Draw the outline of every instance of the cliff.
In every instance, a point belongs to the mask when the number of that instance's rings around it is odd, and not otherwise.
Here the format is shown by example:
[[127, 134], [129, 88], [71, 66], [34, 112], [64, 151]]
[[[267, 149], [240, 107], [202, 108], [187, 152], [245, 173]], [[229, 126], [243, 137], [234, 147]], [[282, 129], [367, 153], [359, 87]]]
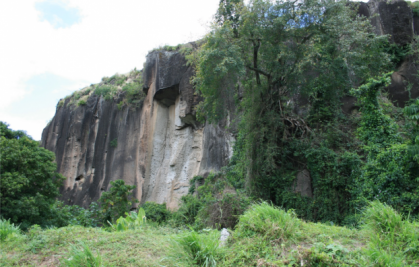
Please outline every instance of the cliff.
[[204, 175], [212, 171], [217, 171], [227, 163], [230, 156], [233, 137], [220, 125], [200, 124], [195, 121], [194, 107], [199, 101], [189, 80], [193, 72], [191, 67], [186, 66], [186, 61], [183, 55], [176, 51], [167, 51], [161, 50], [149, 53], [142, 75], [144, 95], [141, 99], [125, 104], [128, 92], [121, 90], [126, 84], [134, 83], [135, 72], [117, 78], [124, 80], [121, 85], [117, 86], [114, 79], [108, 79], [108, 84], [116, 90], [113, 95], [97, 95], [98, 88], [103, 88], [106, 82], [79, 91], [82, 96], [77, 104], [74, 96], [61, 101], [57, 108], [56, 114], [51, 122], [44, 130], [42, 136], [42, 146], [55, 152], [58, 169], [67, 179], [61, 189], [62, 200], [69, 204], [86, 206], [99, 198], [102, 192], [108, 190], [111, 181], [121, 179], [128, 184], [136, 186], [135, 197], [142, 202], [149, 201], [160, 203], [167, 203], [168, 208], [175, 209], [181, 196], [187, 194], [190, 180], [197, 175]]
[[[225, 128], [230, 123], [228, 120], [216, 125], [197, 123], [195, 116], [195, 108], [200, 100], [189, 80], [194, 75], [193, 68], [187, 65], [184, 55], [179, 50], [169, 51], [162, 49], [149, 53], [142, 73], [134, 71], [126, 75], [111, 77], [98, 84], [85, 88], [60, 102], [53, 120], [43, 131], [42, 146], [55, 152], [59, 172], [67, 178], [61, 190], [63, 199], [66, 203], [86, 206], [99, 198], [102, 192], [108, 190], [111, 180], [123, 179], [127, 184], [136, 186], [135, 197], [142, 202], [149, 201], [160, 203], [167, 203], [168, 208], [176, 209], [181, 196], [187, 194], [190, 180], [197, 175], [204, 175], [212, 171], [217, 171], [227, 164], [232, 154], [232, 142], [234, 138]], [[390, 43], [400, 48], [411, 44], [417, 30], [417, 19], [405, 1], [392, 1], [388, 3], [376, 0], [372, 0], [368, 3], [359, 3], [358, 13], [369, 18], [377, 35], [388, 34]], [[392, 83], [388, 89], [390, 99], [397, 105], [402, 107], [409, 99], [419, 97], [417, 73], [419, 69], [414, 58], [407, 55], [398, 64], [398, 70], [392, 74]], [[306, 169], [296, 174], [295, 191], [312, 198], [312, 188], [310, 175]], [[346, 114], [357, 108], [355, 97], [347, 96], [342, 99], [342, 109]], [[140, 91], [123, 90], [136, 82], [141, 85]], [[189, 43], [187, 49], [197, 48], [195, 43]], [[299, 114], [304, 107], [300, 107], [295, 113]]]

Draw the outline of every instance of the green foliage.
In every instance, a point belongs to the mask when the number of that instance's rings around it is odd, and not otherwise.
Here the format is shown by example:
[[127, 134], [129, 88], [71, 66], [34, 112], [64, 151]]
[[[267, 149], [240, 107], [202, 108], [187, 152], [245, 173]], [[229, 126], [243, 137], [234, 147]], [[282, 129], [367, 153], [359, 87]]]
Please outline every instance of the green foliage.
[[57, 108], [63, 107], [65, 103], [65, 100], [64, 99], [60, 99], [60, 100], [57, 104]]
[[196, 186], [197, 182], [198, 184], [203, 182], [204, 180], [205, 179], [201, 176], [195, 176], [189, 181], [190, 185], [189, 190], [189, 194], [194, 194]]
[[114, 148], [116, 148], [118, 143], [117, 144], [117, 139], [116, 138], [114, 139], [110, 142], [110, 146]]
[[185, 261], [189, 266], [193, 265], [209, 267], [213, 267], [217, 266], [217, 262], [221, 261], [221, 260], [225, 253], [225, 251], [220, 245], [220, 240], [219, 242], [220, 235], [218, 231], [211, 230], [204, 232], [200, 234], [192, 230], [189, 232], [187, 232], [173, 239], [172, 242], [175, 247], [175, 253], [174, 258], [181, 262]]
[[83, 106], [87, 104], [86, 100], [82, 99], [81, 100], [77, 102], [77, 106]]
[[113, 222], [124, 214], [129, 211], [133, 203], [138, 202], [138, 200], [133, 197], [131, 192], [136, 186], [125, 185], [125, 181], [121, 180], [110, 181], [111, 187], [107, 192], [103, 192], [98, 202], [102, 210], [103, 218], [104, 222], [109, 221]]
[[356, 201], [357, 205], [366, 205], [367, 201], [378, 200], [392, 206], [398, 210], [415, 215], [419, 213], [419, 198], [418, 194], [419, 190], [418, 167], [417, 162], [412, 161], [412, 157], [408, 152], [408, 146], [398, 132], [398, 127], [394, 120], [388, 116], [384, 114], [377, 101], [377, 95], [380, 89], [389, 84], [390, 80], [390, 75], [389, 73], [375, 79], [369, 79], [367, 83], [352, 91], [353, 95], [357, 96], [361, 106], [362, 117], [360, 126], [358, 129], [358, 136], [365, 144], [364, 149], [367, 154], [367, 160], [365, 164], [362, 168], [361, 174], [355, 183], [355, 187], [351, 193], [358, 197]]
[[126, 92], [125, 93], [125, 96], [124, 103], [133, 107], [139, 107], [144, 99], [145, 97], [145, 93], [143, 92], [143, 88], [142, 73], [140, 72], [132, 82], [128, 83], [127, 83], [122, 87], [122, 91]]
[[94, 92], [96, 95], [104, 97], [105, 100], [111, 100], [114, 96], [116, 94], [117, 88], [116, 86], [108, 84], [103, 84], [98, 86], [97, 86], [94, 91]]
[[140, 228], [143, 227], [146, 222], [146, 214], [143, 208], [140, 208], [137, 214], [135, 211], [129, 213], [125, 212], [126, 217], [125, 218], [122, 216], [117, 219], [115, 224], [108, 222], [111, 226], [114, 231], [120, 231], [135, 230]]
[[172, 214], [171, 223], [177, 226], [192, 225], [195, 223], [195, 220], [198, 214], [198, 213], [202, 206], [202, 202], [197, 198], [191, 195], [186, 195], [181, 197], [181, 201], [180, 206], [178, 210]]
[[388, 54], [389, 54], [391, 62], [393, 63], [395, 67], [398, 67], [402, 63], [406, 56], [407, 56], [412, 52], [411, 49], [411, 45], [404, 45], [404, 46], [393, 43], [390, 43], [390, 42], [386, 40], [382, 46], [383, 51], [384, 51]]
[[236, 228], [236, 232], [241, 236], [252, 236], [257, 234], [262, 236], [267, 239], [291, 239], [300, 229], [301, 222], [296, 216], [293, 210], [285, 211], [265, 202], [258, 204], [253, 204], [244, 214], [239, 217], [239, 222]]
[[56, 201], [52, 207], [53, 210], [56, 216], [52, 220], [52, 225], [59, 227], [63, 227], [69, 225], [78, 225], [86, 227], [96, 227], [102, 222], [100, 208], [96, 202], [92, 202], [88, 209], [85, 209], [79, 206], [75, 205], [66, 205], [60, 201]]
[[410, 1], [406, 1], [412, 10], [412, 11], [414, 15], [414, 16], [419, 17], [419, 2], [413, 1], [415, 2]]
[[22, 229], [26, 229], [33, 224], [39, 224], [44, 227], [50, 225], [52, 220], [55, 216], [51, 208], [55, 200], [59, 193], [59, 188], [65, 178], [56, 171], [57, 167], [55, 162], [55, 157], [54, 153], [40, 147], [38, 142], [33, 140], [22, 131], [14, 131], [8, 128], [7, 124], [0, 122], [0, 136], [1, 168], [0, 172], [1, 178], [0, 192], [1, 204], [1, 216], [6, 219], [10, 219], [14, 223], [20, 223]]
[[374, 266], [405, 266], [419, 261], [419, 229], [415, 228], [414, 225], [407, 220], [404, 220], [402, 216], [389, 206], [376, 201], [370, 203], [368, 207], [364, 212], [364, 228], [370, 233], [370, 241], [367, 253], [371, 262]]
[[201, 229], [204, 227], [212, 227], [217, 229], [224, 228], [234, 228], [238, 221], [238, 216], [242, 214], [251, 202], [250, 198], [246, 196], [243, 192], [237, 192], [224, 177], [222, 173], [211, 173], [207, 176], [203, 185], [199, 186], [195, 196], [191, 195], [195, 191], [191, 189], [196, 187], [195, 182], [205, 180], [200, 175], [195, 177], [190, 181], [191, 185], [189, 190], [189, 194], [181, 198], [181, 204], [178, 210], [171, 215], [171, 223], [175, 225], [190, 225], [197, 229]]
[[[345, 1], [306, 1], [300, 2], [255, 0], [246, 4], [242, 1], [221, 1], [214, 28], [198, 51], [188, 58], [196, 67], [196, 75], [193, 80], [205, 100], [198, 106], [197, 114], [200, 119], [216, 122], [233, 113], [241, 117], [232, 159], [225, 171], [225, 177], [236, 189], [245, 190], [254, 197], [268, 200], [287, 209], [295, 208], [298, 215], [311, 220], [341, 223], [355, 212], [355, 206], [351, 201], [356, 177], [360, 174], [362, 162], [360, 142], [354, 138], [352, 121], [346, 120], [341, 112], [341, 99], [355, 86], [367, 79], [391, 68], [390, 55], [382, 47], [388, 36], [375, 36], [369, 20], [356, 14], [358, 9]], [[302, 196], [294, 191], [296, 175], [300, 170], [307, 170], [310, 174], [313, 187], [313, 198]], [[299, 102], [309, 102], [304, 105]]]
[[101, 267], [102, 265], [102, 259], [100, 255], [101, 254], [94, 255], [90, 249], [85, 243], [81, 242], [77, 245], [71, 245], [70, 251], [66, 257], [67, 258], [62, 261], [63, 265], [63, 266], [72, 267]]
[[140, 207], [144, 210], [148, 220], [153, 221], [159, 223], [159, 224], [164, 223], [170, 218], [170, 214], [169, 210], [166, 209], [166, 203], [160, 204], [153, 202], [146, 202]]
[[405, 107], [404, 109], [404, 113], [410, 122], [408, 125], [408, 129], [410, 133], [410, 141], [408, 149], [409, 151], [410, 156], [419, 163], [419, 99], [416, 99], [412, 104]]
[[7, 239], [11, 239], [19, 235], [20, 235], [20, 228], [14, 224], [10, 222], [10, 219], [7, 220], [3, 219], [0, 218], [0, 241], [4, 241]]

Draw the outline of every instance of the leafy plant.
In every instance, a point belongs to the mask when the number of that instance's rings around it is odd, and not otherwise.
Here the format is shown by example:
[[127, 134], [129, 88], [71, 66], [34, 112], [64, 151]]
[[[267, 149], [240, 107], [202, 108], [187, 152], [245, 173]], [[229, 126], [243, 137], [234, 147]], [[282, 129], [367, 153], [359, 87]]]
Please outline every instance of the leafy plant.
[[114, 148], [116, 148], [118, 143], [117, 144], [117, 139], [116, 138], [114, 139], [110, 142], [110, 146]]
[[14, 224], [10, 222], [10, 218], [9, 220], [1, 219], [0, 217], [0, 241], [5, 241], [6, 239], [10, 239], [20, 235], [20, 228]]
[[146, 222], [146, 214], [143, 208], [140, 208], [137, 215], [137, 213], [133, 211], [128, 214], [127, 212], [125, 213], [126, 217], [120, 216], [122, 217], [118, 218], [115, 224], [108, 222], [111, 226], [114, 231], [119, 231], [134, 230], [142, 227]]
[[64, 266], [71, 267], [101, 267], [102, 265], [102, 259], [100, 255], [101, 254], [94, 255], [90, 249], [85, 243], [81, 242], [77, 245], [71, 245], [69, 253], [67, 257], [69, 258], [63, 260], [62, 262]]
[[115, 222], [115, 220], [130, 210], [132, 204], [139, 201], [135, 198], [134, 198], [132, 194], [132, 190], [135, 189], [135, 186], [125, 185], [125, 181], [121, 180], [110, 181], [111, 186], [108, 192], [103, 192], [101, 196], [98, 201], [102, 211], [104, 222], [108, 221]]
[[167, 221], [171, 215], [169, 210], [167, 210], [166, 205], [165, 203], [161, 204], [160, 204], [153, 202], [145, 202], [141, 207], [145, 212], [147, 215], [147, 219], [158, 223], [163, 223]]

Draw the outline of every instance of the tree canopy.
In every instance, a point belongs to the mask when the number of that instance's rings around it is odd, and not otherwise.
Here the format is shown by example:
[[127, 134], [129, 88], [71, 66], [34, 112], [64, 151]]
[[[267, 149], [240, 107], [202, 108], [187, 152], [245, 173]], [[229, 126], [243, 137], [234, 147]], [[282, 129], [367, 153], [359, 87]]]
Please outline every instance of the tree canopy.
[[[359, 121], [342, 113], [342, 98], [349, 95], [352, 88], [357, 88], [371, 79], [393, 70], [396, 61], [388, 51], [389, 42], [387, 35], [377, 36], [369, 19], [358, 14], [358, 4], [345, 1], [325, 0], [284, 1], [252, 0], [247, 4], [239, 0], [222, 0], [211, 31], [206, 37], [203, 46], [189, 59], [196, 65], [196, 75], [193, 80], [205, 100], [198, 106], [198, 117], [214, 123], [234, 112], [240, 121], [233, 156], [225, 173], [233, 184], [243, 186], [253, 194], [288, 208], [294, 208], [302, 216], [308, 219], [341, 222], [355, 211], [354, 199], [360, 195], [355, 188], [359, 177], [366, 177], [367, 167], [362, 167], [367, 159], [361, 131], [356, 131]], [[314, 198], [305, 197], [294, 193], [296, 173], [307, 168], [310, 173]], [[398, 135], [397, 129], [390, 133], [388, 141]], [[390, 128], [394, 120], [387, 120]], [[410, 206], [414, 201], [408, 200]]]
[[12, 131], [5, 122], [0, 122], [0, 142], [1, 168], [0, 172], [1, 178], [0, 190], [1, 206], [0, 215], [6, 219], [10, 218], [12, 222], [21, 223], [23, 229], [33, 224], [38, 224], [42, 226], [47, 226], [52, 218], [51, 207], [59, 193], [59, 188], [65, 178], [55, 170], [57, 170], [54, 153], [40, 147], [38, 141], [34, 140], [23, 131]]

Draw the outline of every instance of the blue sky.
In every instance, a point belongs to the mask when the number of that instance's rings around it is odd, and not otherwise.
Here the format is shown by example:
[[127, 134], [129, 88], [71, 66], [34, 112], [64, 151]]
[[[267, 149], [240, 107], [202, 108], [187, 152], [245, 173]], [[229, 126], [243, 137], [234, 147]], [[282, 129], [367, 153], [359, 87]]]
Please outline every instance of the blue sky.
[[71, 26], [77, 23], [81, 22], [82, 17], [78, 8], [68, 6], [65, 2], [61, 1], [46, 1], [35, 3], [35, 7], [40, 13], [40, 19], [48, 21], [54, 28], [66, 28]]
[[196, 40], [203, 37], [209, 30], [209, 22], [216, 11], [219, 0], [197, 1], [193, 0], [27, 0], [11, 1], [0, 1], [0, 35], [2, 39], [0, 53], [0, 72], [2, 76], [2, 84], [0, 88], [0, 120], [9, 123], [11, 129], [24, 130], [36, 140], [40, 140], [43, 128], [54, 115], [58, 100], [92, 83], [97, 83], [105, 76], [111, 76], [117, 73], [126, 73], [135, 68], [141, 69], [147, 53], [154, 48], [165, 45], [174, 45]]

